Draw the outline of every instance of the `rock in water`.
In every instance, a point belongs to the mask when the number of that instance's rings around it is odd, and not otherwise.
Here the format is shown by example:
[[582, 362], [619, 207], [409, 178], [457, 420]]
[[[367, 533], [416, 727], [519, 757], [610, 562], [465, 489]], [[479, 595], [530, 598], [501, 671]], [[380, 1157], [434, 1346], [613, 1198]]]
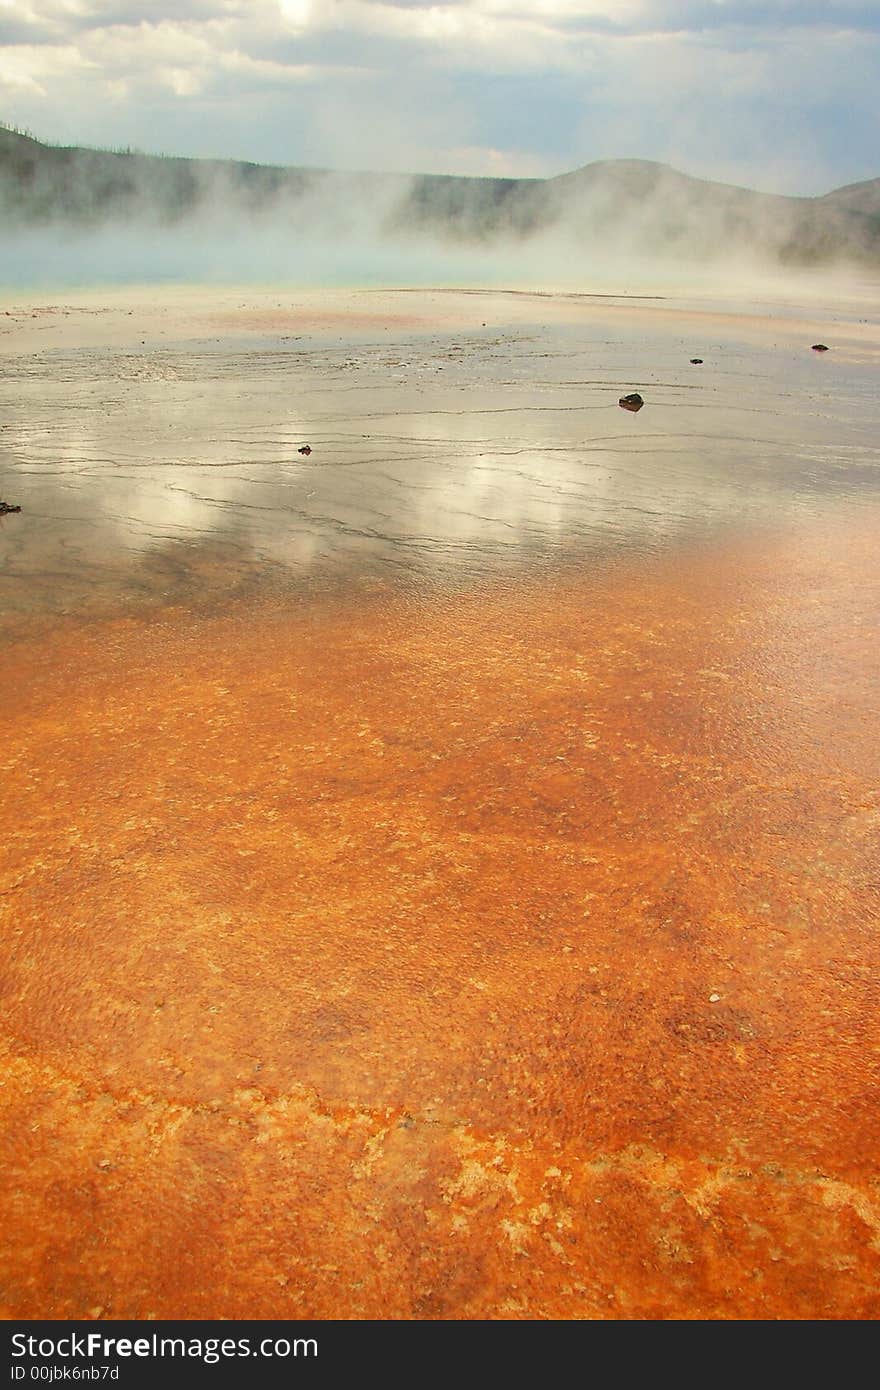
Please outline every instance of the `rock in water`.
[[0, 515], [3, 515], [11, 513], [19, 513], [22, 508], [18, 505], [9, 504], [5, 502], [0, 502]]
[[305, 455], [310, 455], [311, 451], [311, 447], [307, 444], [298, 448], [298, 453]]
[[828, 351], [827, 345], [821, 343], [817, 343], [812, 345], [812, 350], [818, 352], [823, 352]]
[[703, 359], [696, 357], [691, 359], [690, 358], [690, 363], [694, 365], [699, 365], [703, 364]]
[[619, 398], [619, 406], [629, 411], [636, 412], [641, 409], [644, 403], [643, 399], [639, 393], [632, 393]]

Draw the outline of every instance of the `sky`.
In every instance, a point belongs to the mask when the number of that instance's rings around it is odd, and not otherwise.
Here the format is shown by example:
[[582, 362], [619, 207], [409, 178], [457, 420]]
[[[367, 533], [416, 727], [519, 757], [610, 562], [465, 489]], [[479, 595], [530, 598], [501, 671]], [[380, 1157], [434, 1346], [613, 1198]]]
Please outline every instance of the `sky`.
[[600, 159], [637, 158], [663, 161], [686, 173], [773, 192], [813, 195], [880, 174], [880, 0], [448, 0], [73, 0], [0, 0], [0, 120], [51, 142], [340, 169], [535, 177], [552, 176]]

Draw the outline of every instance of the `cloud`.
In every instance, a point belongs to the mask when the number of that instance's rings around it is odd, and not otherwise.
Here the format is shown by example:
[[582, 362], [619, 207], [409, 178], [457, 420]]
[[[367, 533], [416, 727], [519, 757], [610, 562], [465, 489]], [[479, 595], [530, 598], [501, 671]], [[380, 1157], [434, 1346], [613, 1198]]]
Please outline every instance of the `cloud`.
[[700, 175], [732, 170], [740, 180], [789, 191], [813, 191], [876, 174], [873, 133], [880, 110], [876, 79], [880, 18], [876, 0], [489, 0], [63, 0], [0, 0], [0, 114], [48, 139], [287, 163], [433, 172], [553, 173], [599, 157], [623, 155], [667, 160]]
[[20, 90], [35, 94], [42, 100], [48, 101], [56, 83], [85, 76], [87, 81], [92, 65], [74, 45], [41, 45], [23, 44], [12, 47], [0, 47], [0, 93]]

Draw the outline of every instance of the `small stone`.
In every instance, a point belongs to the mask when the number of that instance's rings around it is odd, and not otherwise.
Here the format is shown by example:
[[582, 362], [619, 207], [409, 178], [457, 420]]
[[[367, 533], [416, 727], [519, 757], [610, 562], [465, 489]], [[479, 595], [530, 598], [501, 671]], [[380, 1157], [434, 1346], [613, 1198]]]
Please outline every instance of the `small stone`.
[[812, 350], [818, 352], [824, 352], [829, 350], [827, 345], [821, 343], [817, 343], [812, 345]]
[[0, 502], [0, 515], [4, 515], [14, 513], [19, 513], [21, 509], [20, 505], [9, 504], [5, 502]]
[[632, 393], [619, 398], [619, 406], [632, 412], [636, 412], [641, 409], [644, 403], [643, 399], [639, 393]]
[[718, 993], [712, 993], [709, 997], [709, 1002], [714, 1003], [719, 1002], [721, 997]]
[[298, 453], [305, 455], [310, 455], [312, 451], [310, 446], [306, 444], [298, 449]]
[[703, 359], [696, 357], [691, 359], [690, 358], [690, 363], [694, 365], [703, 365]]

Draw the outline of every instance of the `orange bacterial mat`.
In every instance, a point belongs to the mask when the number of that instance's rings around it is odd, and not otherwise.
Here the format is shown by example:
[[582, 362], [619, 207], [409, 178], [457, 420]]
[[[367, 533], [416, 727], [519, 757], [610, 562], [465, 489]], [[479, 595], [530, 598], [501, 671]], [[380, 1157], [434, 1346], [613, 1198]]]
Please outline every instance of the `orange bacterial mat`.
[[357, 601], [241, 604], [221, 613], [45, 620], [7, 630], [2, 689], [2, 1257], [7, 1318], [637, 1319], [875, 1318], [880, 1310], [878, 970], [880, 775], [880, 562], [871, 518], [695, 549], [593, 576], [507, 584], [421, 602], [381, 592]]

